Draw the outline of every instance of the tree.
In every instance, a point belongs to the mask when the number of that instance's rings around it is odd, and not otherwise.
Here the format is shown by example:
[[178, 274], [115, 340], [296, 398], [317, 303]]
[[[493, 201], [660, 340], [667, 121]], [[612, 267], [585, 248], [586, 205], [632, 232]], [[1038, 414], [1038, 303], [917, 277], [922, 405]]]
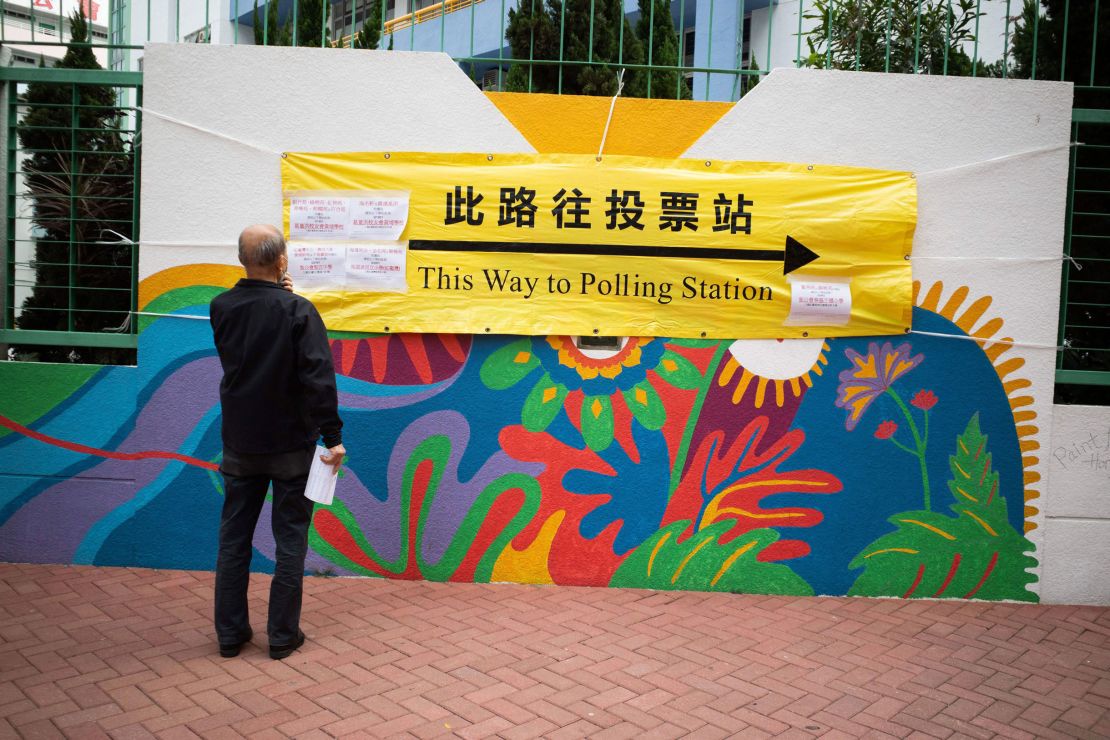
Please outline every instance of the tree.
[[[20, 163], [32, 209], [32, 223], [36, 233], [34, 259], [35, 287], [22, 306], [17, 328], [27, 330], [99, 332], [126, 329], [130, 324], [133, 246], [126, 244], [101, 244], [133, 238], [134, 153], [119, 131], [120, 113], [112, 86], [86, 83], [65, 84], [33, 82], [18, 101], [27, 111], [17, 127], [18, 144], [30, 155]], [[65, 56], [53, 66], [66, 69], [101, 70], [88, 43], [88, 22], [80, 9], [70, 17], [71, 37]], [[134, 350], [43, 347], [33, 350], [40, 361], [82, 360], [106, 364], [132, 363]]]
[[[596, 0], [592, 10], [588, 0], [552, 0], [523, 0], [518, 9], [510, 9], [506, 35], [514, 61], [508, 72], [506, 90], [610, 96], [617, 91], [617, 74], [624, 65], [641, 65], [645, 63], [644, 41], [624, 16], [622, 0]], [[626, 70], [622, 95], [626, 97], [646, 97], [647, 72], [632, 68]], [[655, 97], [674, 97], [673, 78], [668, 95], [666, 82], [660, 81]], [[562, 40], [562, 59], [570, 64], [559, 65], [561, 36]]]
[[804, 17], [818, 22], [805, 36], [809, 54], [802, 62], [809, 67], [870, 71], [959, 75], [981, 74], [983, 65], [973, 71], [974, 62], [964, 50], [964, 45], [975, 41], [974, 24], [978, 16], [976, 0], [956, 0], [950, 3], [945, 0], [815, 0], [812, 12]]
[[[380, 42], [383, 22], [381, 0], [371, 0], [366, 12], [365, 20], [360, 30], [356, 32], [351, 43], [351, 48], [362, 49], [377, 49]], [[392, 46], [392, 34], [389, 42]]]
[[[296, 11], [296, 46], [307, 47], [317, 47], [328, 44], [328, 35], [326, 31], [327, 19], [330, 14], [330, 4], [323, 0], [293, 0]], [[285, 23], [279, 25], [278, 4], [275, 0], [268, 2], [263, 23], [259, 23], [258, 0], [255, 0], [253, 20], [254, 39], [255, 45], [282, 46], [294, 46], [293, 13], [289, 14]]]
[[[1096, 96], [1105, 94], [1098, 91], [1089, 91], [1082, 88], [1110, 85], [1110, 54], [1102, 53], [1102, 47], [1110, 35], [1110, 3], [1101, 3], [1098, 19], [1093, 3], [1070, 3], [1065, 0], [1025, 0], [1021, 13], [1015, 20], [1010, 49], [1013, 61], [1008, 75], [1021, 78], [1033, 78], [1034, 47], [1036, 51], [1036, 80], [1070, 80], [1076, 84], [1077, 107], [1106, 107], [1105, 102], [1095, 103]], [[1093, 36], [1098, 38], [1099, 46], [1093, 71], [1091, 61]]]
[[[649, 60], [652, 66], [675, 67], [679, 66], [679, 49], [678, 38], [670, 11], [670, 2], [666, 0], [639, 0], [640, 16], [637, 26], [637, 34], [644, 47], [651, 49]], [[683, 82], [681, 73], [673, 69], [667, 70], [651, 70], [645, 97], [664, 98], [691, 98], [690, 92]]]

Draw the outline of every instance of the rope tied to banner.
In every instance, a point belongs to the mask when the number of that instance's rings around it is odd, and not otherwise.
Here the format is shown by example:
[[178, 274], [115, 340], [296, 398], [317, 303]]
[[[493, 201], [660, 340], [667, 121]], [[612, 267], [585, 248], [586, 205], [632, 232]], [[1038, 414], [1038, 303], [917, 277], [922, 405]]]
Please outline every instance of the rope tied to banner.
[[598, 153], [596, 159], [600, 162], [610, 126], [616, 102], [623, 90], [624, 86], [624, 81], [625, 69], [622, 67], [617, 76], [617, 90], [615, 94], [612, 98], [607, 118], [602, 135]]

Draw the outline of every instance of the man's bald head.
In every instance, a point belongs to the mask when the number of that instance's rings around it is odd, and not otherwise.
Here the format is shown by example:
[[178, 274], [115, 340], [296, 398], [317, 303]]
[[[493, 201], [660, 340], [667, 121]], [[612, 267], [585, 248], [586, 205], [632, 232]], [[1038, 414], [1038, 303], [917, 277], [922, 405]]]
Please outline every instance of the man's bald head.
[[275, 270], [280, 259], [286, 253], [286, 245], [282, 234], [276, 227], [266, 224], [255, 224], [248, 227], [241, 232], [238, 242], [238, 250], [239, 260], [247, 270], [248, 274], [255, 273], [267, 273]]

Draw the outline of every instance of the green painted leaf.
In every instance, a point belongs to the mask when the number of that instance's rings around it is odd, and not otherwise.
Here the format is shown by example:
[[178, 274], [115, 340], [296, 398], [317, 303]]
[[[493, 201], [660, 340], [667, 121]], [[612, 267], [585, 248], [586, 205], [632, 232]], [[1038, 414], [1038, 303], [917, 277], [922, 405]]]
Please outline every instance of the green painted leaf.
[[702, 374], [692, 362], [672, 350], [668, 349], [663, 354], [660, 361], [655, 370], [663, 379], [673, 386], [682, 389], [693, 389], [699, 387], [702, 381]]
[[502, 390], [513, 386], [525, 377], [540, 363], [532, 352], [530, 339], [525, 338], [510, 343], [493, 352], [485, 361], [480, 370], [480, 378], [487, 387], [496, 390]]
[[1036, 565], [1032, 544], [1010, 525], [1006, 513], [1006, 502], [998, 492], [999, 474], [991, 469], [991, 455], [986, 451], [987, 437], [981, 434], [977, 413], [957, 440], [957, 454], [949, 458], [953, 478], [948, 487], [956, 500], [950, 507], [955, 516], [933, 511], [912, 511], [896, 514], [888, 520], [896, 530], [880, 537], [852, 560], [849, 569], [864, 568], [848, 595], [872, 596], [969, 598], [1037, 601], [1037, 596], [1025, 588], [1037, 578], [1025, 570]]
[[662, 427], [666, 419], [666, 410], [659, 395], [648, 381], [644, 380], [623, 393], [625, 401], [634, 416], [641, 425], [650, 430], [657, 430]]
[[690, 347], [709, 347], [718, 345], [724, 340], [712, 339], [684, 338], [670, 338], [667, 343], [671, 345]]
[[580, 413], [581, 430], [584, 440], [589, 448], [596, 451], [604, 450], [612, 443], [614, 434], [614, 419], [611, 398], [605, 395], [584, 397]]
[[632, 552], [616, 571], [609, 585], [615, 587], [650, 588], [664, 590], [689, 590], [788, 595], [813, 595], [810, 585], [786, 565], [758, 561], [756, 555], [780, 537], [774, 529], [753, 529], [723, 545], [718, 540], [736, 524], [731, 521], [722, 521], [700, 530], [683, 540], [678, 540], [690, 526], [690, 520], [681, 520], [662, 528]]
[[568, 392], [566, 387], [552, 381], [549, 374], [545, 373], [531, 390], [522, 407], [522, 424], [528, 431], [539, 432], [545, 430], [563, 407], [563, 403]]

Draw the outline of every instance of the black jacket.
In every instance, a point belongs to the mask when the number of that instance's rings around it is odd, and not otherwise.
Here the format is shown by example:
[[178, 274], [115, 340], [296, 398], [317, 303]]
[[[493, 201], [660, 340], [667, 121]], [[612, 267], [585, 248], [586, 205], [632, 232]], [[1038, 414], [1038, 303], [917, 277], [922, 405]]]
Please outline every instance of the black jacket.
[[223, 444], [240, 453], [257, 454], [286, 452], [312, 445], [322, 434], [325, 447], [340, 445], [342, 422], [339, 418], [335, 374], [325, 328], [316, 308], [307, 300], [287, 291], [274, 282], [243, 278], [231, 289], [211, 300], [210, 317], [216, 346], [224, 372], [220, 387]]

